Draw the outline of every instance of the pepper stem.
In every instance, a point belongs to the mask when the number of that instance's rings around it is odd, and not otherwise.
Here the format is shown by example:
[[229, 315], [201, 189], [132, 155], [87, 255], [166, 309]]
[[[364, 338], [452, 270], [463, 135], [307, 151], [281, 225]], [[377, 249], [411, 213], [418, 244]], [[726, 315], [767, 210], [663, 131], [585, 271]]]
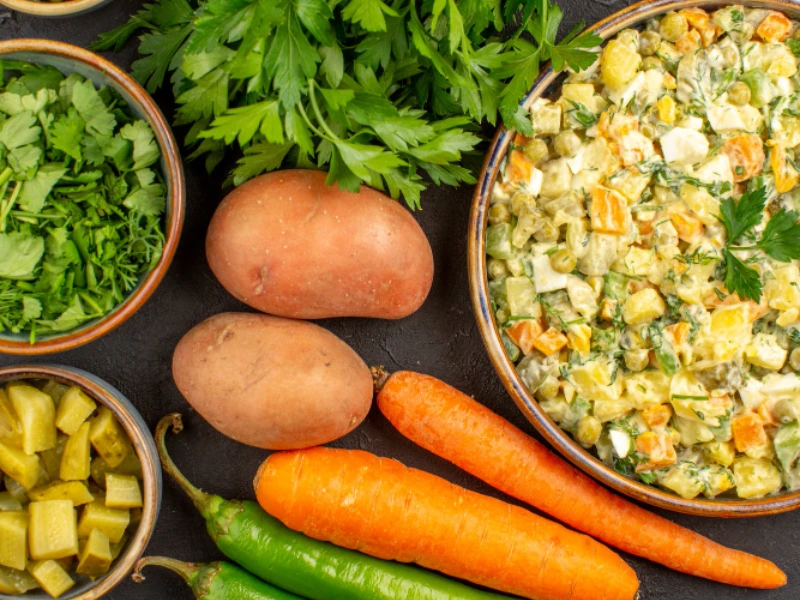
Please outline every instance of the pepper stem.
[[145, 578], [141, 573], [142, 569], [148, 566], [159, 566], [170, 570], [181, 576], [190, 587], [194, 585], [200, 566], [193, 563], [188, 563], [170, 558], [158, 556], [141, 558], [136, 564], [131, 578], [137, 583], [141, 583]]
[[374, 393], [377, 394], [383, 387], [391, 375], [383, 366], [379, 366], [375, 367], [370, 367], [370, 371], [372, 375], [373, 381]]
[[167, 431], [171, 428], [175, 434], [180, 433], [183, 428], [182, 418], [180, 414], [174, 413], [163, 417], [157, 425], [155, 435], [155, 440], [164, 471], [173, 478], [192, 501], [198, 511], [204, 514], [209, 504], [211, 496], [191, 484], [188, 480], [179, 470], [169, 455], [166, 446], [165, 440]]

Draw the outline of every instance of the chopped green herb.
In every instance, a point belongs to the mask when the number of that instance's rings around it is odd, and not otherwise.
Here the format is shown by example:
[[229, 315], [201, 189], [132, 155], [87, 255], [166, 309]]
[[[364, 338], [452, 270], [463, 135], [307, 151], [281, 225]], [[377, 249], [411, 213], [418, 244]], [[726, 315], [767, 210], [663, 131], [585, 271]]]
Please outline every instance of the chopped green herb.
[[106, 88], [96, 89], [93, 83], [76, 74], [65, 76], [48, 67], [5, 60], [0, 101], [0, 331], [28, 332], [32, 343], [38, 335], [67, 331], [110, 312], [137, 286], [142, 276], [152, 269], [160, 259], [164, 240], [162, 219], [167, 193], [154, 166], [161, 154], [149, 124], [137, 118], [113, 92]]

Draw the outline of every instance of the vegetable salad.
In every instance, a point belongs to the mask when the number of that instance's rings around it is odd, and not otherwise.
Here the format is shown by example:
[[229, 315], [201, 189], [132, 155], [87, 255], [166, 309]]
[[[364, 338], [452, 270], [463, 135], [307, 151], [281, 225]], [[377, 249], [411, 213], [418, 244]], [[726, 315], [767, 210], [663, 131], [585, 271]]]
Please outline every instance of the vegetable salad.
[[689, 498], [725, 494], [751, 499], [800, 486], [800, 376], [800, 227], [797, 213], [800, 176], [794, 153], [800, 141], [799, 24], [779, 12], [730, 6], [710, 14], [698, 7], [672, 12], [648, 22], [642, 31], [623, 30], [606, 44], [594, 66], [567, 77], [555, 99], [536, 99], [530, 110], [535, 136], [516, 136], [492, 196], [487, 235], [489, 289], [507, 353], [546, 413], [582, 445], [620, 473]]

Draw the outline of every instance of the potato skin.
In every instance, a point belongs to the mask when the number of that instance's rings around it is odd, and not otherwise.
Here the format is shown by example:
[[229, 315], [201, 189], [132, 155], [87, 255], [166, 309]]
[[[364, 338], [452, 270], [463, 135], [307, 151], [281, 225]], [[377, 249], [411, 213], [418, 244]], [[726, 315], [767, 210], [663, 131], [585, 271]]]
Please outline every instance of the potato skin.
[[421, 306], [430, 291], [433, 275], [433, 256], [428, 240], [411, 214], [397, 202], [364, 185], [358, 195], [325, 184], [325, 173], [311, 170], [284, 170], [260, 176], [235, 189], [220, 204], [210, 224], [206, 241], [207, 260], [216, 277], [233, 296], [257, 310], [284, 317], [307, 319], [349, 316], [400, 319], [413, 313]]
[[172, 365], [174, 381], [184, 397], [212, 426], [225, 435], [244, 444], [272, 450], [296, 449], [327, 443], [347, 434], [361, 423], [370, 409], [373, 392], [372, 378], [368, 367], [350, 347], [333, 334], [315, 324], [258, 314], [242, 313], [222, 313], [203, 321], [188, 332], [175, 349]]

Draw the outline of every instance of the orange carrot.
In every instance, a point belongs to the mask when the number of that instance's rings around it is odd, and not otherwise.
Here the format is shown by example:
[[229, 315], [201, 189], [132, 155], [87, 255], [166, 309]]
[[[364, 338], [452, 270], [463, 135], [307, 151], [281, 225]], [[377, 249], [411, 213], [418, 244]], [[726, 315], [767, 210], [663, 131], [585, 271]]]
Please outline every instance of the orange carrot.
[[266, 511], [292, 529], [318, 539], [384, 559], [410, 562], [497, 590], [537, 600], [629, 600], [635, 597], [639, 582], [634, 572], [617, 554], [596, 541], [513, 505], [460, 488], [438, 477], [362, 451], [318, 448], [272, 454], [262, 466], [254, 482], [259, 503]]
[[678, 571], [733, 585], [764, 589], [780, 587], [786, 583], [786, 575], [771, 562], [746, 553], [730, 549], [647, 511], [606, 490], [593, 480], [554, 455], [542, 445], [508, 422], [471, 398], [435, 378], [411, 372], [399, 372], [391, 376], [379, 392], [377, 402], [381, 411], [400, 432], [419, 445], [446, 459], [498, 489], [547, 513], [575, 528], [629, 553], [644, 557]]

